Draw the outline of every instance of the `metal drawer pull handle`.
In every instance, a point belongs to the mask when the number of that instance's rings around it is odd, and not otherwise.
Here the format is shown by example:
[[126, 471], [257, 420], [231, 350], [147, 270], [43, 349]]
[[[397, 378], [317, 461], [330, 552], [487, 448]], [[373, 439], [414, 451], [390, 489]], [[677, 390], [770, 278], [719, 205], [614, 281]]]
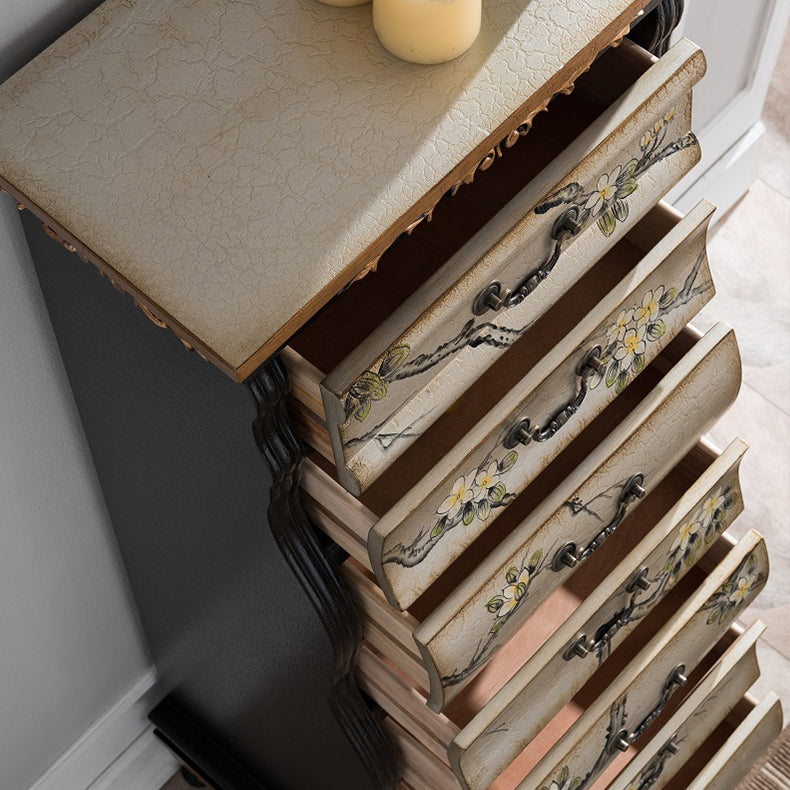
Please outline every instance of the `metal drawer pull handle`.
[[[575, 543], [568, 543], [558, 549], [554, 556], [552, 563], [553, 570], [560, 571], [563, 567], [574, 568], [580, 563], [588, 559], [616, 530], [627, 514], [628, 507], [632, 502], [645, 496], [644, 475], [640, 473], [629, 478], [623, 486], [619, 500], [617, 512], [609, 523], [597, 533], [586, 547], [579, 551]], [[634, 580], [635, 585], [641, 584]]]
[[612, 739], [609, 745], [609, 751], [611, 755], [616, 751], [626, 751], [634, 742], [638, 740], [651, 725], [661, 714], [676, 689], [686, 684], [688, 679], [685, 673], [685, 664], [679, 664], [670, 674], [664, 686], [660, 700], [650, 713], [646, 716], [633, 732], [629, 733], [626, 729], [619, 731]]
[[526, 418], [521, 420], [512, 427], [503, 441], [504, 446], [508, 449], [512, 449], [519, 444], [526, 445], [532, 441], [543, 442], [553, 437], [579, 409], [589, 390], [589, 380], [593, 374], [601, 370], [604, 366], [600, 359], [602, 351], [601, 346], [596, 346], [587, 353], [578, 366], [576, 372], [579, 379], [578, 391], [571, 401], [555, 412], [549, 419], [545, 426], [533, 428], [530, 419]]
[[480, 316], [491, 310], [496, 311], [514, 306], [521, 302], [542, 282], [549, 276], [559, 259], [565, 243], [580, 232], [582, 225], [579, 221], [579, 208], [570, 206], [556, 221], [551, 232], [551, 238], [555, 243], [551, 254], [543, 264], [525, 277], [511, 290], [504, 288], [499, 281], [492, 282], [478, 294], [473, 304], [473, 314]]
[[[591, 653], [597, 653], [604, 645], [608, 645], [621, 628], [631, 622], [631, 610], [627, 607], [618, 612], [596, 630], [592, 642], [585, 633], [580, 633], [568, 647], [563, 654], [563, 658], [568, 662], [575, 657], [584, 658]], [[634, 576], [625, 589], [629, 592], [633, 592], [637, 589], [644, 591], [650, 588], [651, 582], [647, 577], [650, 569], [644, 565]]]
[[666, 763], [675, 755], [679, 752], [678, 734], [676, 733], [668, 740], [656, 754], [653, 759], [643, 771], [640, 775], [640, 783], [635, 790], [648, 790], [655, 785], [662, 776]]

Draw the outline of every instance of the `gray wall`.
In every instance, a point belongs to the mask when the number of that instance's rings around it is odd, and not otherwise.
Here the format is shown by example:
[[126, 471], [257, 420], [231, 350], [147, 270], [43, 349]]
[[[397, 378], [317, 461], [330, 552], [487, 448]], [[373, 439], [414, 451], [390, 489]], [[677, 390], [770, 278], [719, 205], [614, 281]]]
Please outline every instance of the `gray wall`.
[[[150, 668], [117, 554], [101, 494], [13, 202], [4, 195], [0, 201], [0, 787], [9, 790], [26, 790], [79, 739], [89, 726], [120, 701]], [[96, 3], [43, 0], [0, 0], [0, 80], [14, 71]]]

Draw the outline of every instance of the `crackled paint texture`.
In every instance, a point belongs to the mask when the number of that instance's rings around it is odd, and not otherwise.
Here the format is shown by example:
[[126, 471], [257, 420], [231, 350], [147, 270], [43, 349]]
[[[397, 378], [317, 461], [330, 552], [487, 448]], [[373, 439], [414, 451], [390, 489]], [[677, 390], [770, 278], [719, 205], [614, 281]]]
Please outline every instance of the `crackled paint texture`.
[[[607, 331], [623, 309], [647, 292], [662, 287], [676, 295], [662, 314], [662, 335], [649, 344], [641, 358], [647, 365], [713, 294], [705, 250], [704, 230], [710, 210], [701, 205], [686, 219], [644, 265], [641, 283], [633, 276], [624, 280], [618, 295], [614, 287], [608, 304], [603, 304], [570, 334], [562, 348], [556, 348], [463, 439], [467, 447], [454, 454], [465, 459], [435, 487], [430, 486], [445, 470], [436, 468], [376, 524], [369, 539], [370, 555], [381, 586], [403, 607], [408, 606], [465, 548], [505, 510], [501, 507], [488, 510], [485, 518], [447, 523], [436, 537], [432, 536], [441, 504], [461, 477], [474, 468], [481, 470], [505, 455], [504, 441], [512, 425], [525, 418], [540, 426], [560, 407], [572, 399], [579, 388], [575, 368], [590, 348], [608, 348]], [[552, 438], [519, 447], [518, 456], [497, 479], [507, 494], [518, 494], [617, 395], [616, 389], [602, 386], [589, 390], [578, 410]], [[534, 545], [533, 550], [546, 548]]]
[[631, 0], [591, 0], [583, 5], [565, 0], [494, 0], [485, 4], [483, 31], [471, 50], [455, 62], [432, 68], [401, 63], [377, 43], [368, 7], [337, 9], [309, 0], [237, 0], [170, 0], [154, 3], [110, 0], [0, 88], [0, 173], [234, 367], [240, 365], [423, 195], [615, 19], [636, 4]]
[[[605, 659], [655, 607], [692, 566], [684, 561], [675, 573], [676, 546], [678, 535], [687, 535], [686, 524], [703, 522], [710, 509], [709, 502], [717, 502], [726, 491], [727, 496], [712, 512], [704, 534], [711, 536], [693, 551], [696, 561], [713, 543], [713, 536], [722, 534], [743, 510], [742, 499], [735, 494], [739, 490], [738, 471], [746, 446], [736, 440], [683, 497], [684, 508], [677, 508], [661, 531], [659, 523], [639, 547], [649, 542], [655, 547], [635, 563], [630, 557], [612, 571], [612, 579], [622, 579], [612, 591], [597, 590], [530, 661], [531, 671], [526, 666], [514, 680], [508, 699], [490, 707], [487, 719], [465, 732], [460, 738], [457, 768], [472, 790], [488, 787], [497, 775], [508, 766], [545, 725], [597, 670], [600, 659]], [[583, 658], [575, 655], [566, 660], [564, 652], [580, 633], [588, 635], [587, 644], [600, 637], [602, 643]], [[537, 707], [533, 702], [541, 689], [560, 675], [563, 679], [563, 693]], [[604, 490], [585, 505], [600, 513], [619, 488]], [[630, 587], [637, 568], [645, 568], [650, 587], [646, 590]], [[575, 505], [575, 513], [582, 513], [578, 502], [569, 499], [565, 506]]]
[[[595, 457], [567, 483], [579, 499], [587, 500], [599, 492], [611, 489], [614, 496], [594, 509], [575, 514], [566, 507], [555, 508], [558, 498], [567, 497], [567, 487], [549, 500], [492, 553], [473, 578], [466, 581], [422, 623], [414, 634], [428, 665], [432, 683], [432, 701], [449, 702], [458, 692], [458, 686], [520, 628], [537, 608], [573, 571], [564, 567], [558, 571], [530, 575], [530, 583], [506, 618], [498, 618], [489, 605], [501, 593], [502, 581], [513, 567], [551, 565], [555, 550], [571, 540], [582, 548], [597, 535], [617, 511], [617, 500], [624, 484], [635, 473], [644, 473], [646, 489], [651, 490], [685, 454], [698, 436], [735, 398], [738, 380], [732, 374], [733, 338], [731, 334], [728, 341], [713, 349], [703, 363], [690, 370], [672, 397], [649, 409], [631, 435], [616, 448], [604, 448], [612, 454]], [[638, 501], [628, 507], [629, 513], [639, 505]], [[710, 397], [701, 404], [704, 394], [710, 391]], [[656, 447], [661, 447], [661, 456], [656, 458]], [[580, 479], [583, 470], [588, 475]]]
[[[706, 600], [700, 601], [696, 611], [685, 613], [683, 624], [659, 633], [649, 645], [655, 653], [635, 666], [642, 655], [626, 668], [607, 694], [611, 698], [616, 695], [616, 700], [604, 716], [592, 706], [578, 719], [529, 776], [518, 786], [518, 790], [537, 790], [548, 786], [567, 766], [571, 777], [582, 777], [576, 790], [586, 789], [614, 758], [608, 740], [624, 729], [631, 733], [641, 733], [640, 727], [655, 715], [662, 697], [662, 689], [676, 666], [684, 664], [687, 676], [712, 646], [721, 638], [742, 608], [750, 603], [758, 593], [767, 575], [768, 560], [764, 542], [754, 533], [749, 533], [706, 581]], [[728, 608], [723, 617], [711, 623], [708, 616], [710, 608], [721, 593], [720, 589], [713, 593], [712, 585], [721, 583], [721, 573], [727, 576], [723, 589], [731, 582], [730, 573], [737, 577], [743, 564], [752, 562], [754, 567], [754, 579], [761, 578], [739, 600], [737, 606]], [[738, 563], [735, 572], [731, 570], [732, 563]]]
[[[626, 102], [618, 103], [559, 157], [447, 265], [448, 272], [436, 280], [415, 319], [413, 306], [406, 304], [329, 376], [322, 386], [330, 432], [349, 474], [362, 491], [451, 405], [464, 389], [527, 331], [531, 325], [662, 197], [700, 158], [699, 144], [691, 131], [691, 88], [704, 72], [704, 58], [691, 42], [683, 41], [637, 81]], [[637, 162], [626, 199], [606, 202], [618, 205], [619, 220], [607, 235], [598, 230], [583, 232], [566, 247], [550, 276], [521, 303], [500, 312], [474, 317], [470, 308], [475, 295], [493, 280], [513, 285], [538, 266], [549, 253], [551, 228], [573, 196], [599, 194], [597, 186], [615, 173], [624, 173], [628, 162]], [[585, 225], [594, 229], [604, 212], [587, 211]], [[398, 360], [397, 369], [387, 362], [394, 353]], [[652, 132], [661, 123], [660, 135]]]

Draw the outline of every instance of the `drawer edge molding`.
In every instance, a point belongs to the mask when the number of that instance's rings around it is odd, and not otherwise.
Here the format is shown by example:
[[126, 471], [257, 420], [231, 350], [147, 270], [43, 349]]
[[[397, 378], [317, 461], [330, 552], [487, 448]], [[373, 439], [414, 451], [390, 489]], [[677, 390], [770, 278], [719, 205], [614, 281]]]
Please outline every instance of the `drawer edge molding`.
[[[501, 513], [506, 505], [605, 407], [632, 381], [713, 294], [704, 237], [714, 208], [703, 200], [653, 247], [629, 274], [522, 378], [423, 478], [373, 525], [368, 538], [370, 561], [380, 585], [393, 605], [406, 609]], [[669, 300], [665, 306], [655, 305], [657, 333], [647, 335], [644, 325], [634, 333], [623, 326], [624, 339], [640, 341], [628, 367], [622, 369], [615, 354], [586, 385], [586, 401], [581, 408], [575, 408], [548, 442], [511, 446], [508, 431], [528, 418], [537, 425], [553, 423], [552, 409], [579, 388], [573, 368], [593, 349], [613, 349], [611, 331], [617, 331], [621, 319], [641, 282], [645, 282], [645, 299], [656, 293]], [[454, 489], [464, 485], [463, 502], [472, 497], [479, 472], [486, 480], [494, 472], [488, 498], [493, 504], [482, 512], [461, 511], [453, 502], [462, 498]], [[658, 286], [658, 273], [663, 265], [676, 267], [687, 249], [694, 252], [681, 281]], [[629, 366], [639, 356], [640, 365]], [[550, 388], [552, 393], [551, 402], [546, 399]], [[680, 313], [669, 314], [680, 305]]]
[[[449, 749], [451, 762], [461, 782], [469, 790], [480, 790], [488, 785], [528, 744], [571, 697], [576, 693], [614, 649], [619, 646], [647, 612], [637, 610], [639, 595], [627, 591], [639, 567], [661, 567], [668, 542], [672, 547], [678, 538], [690, 537], [684, 528], [710, 498], [718, 499], [719, 488], [731, 488], [740, 491], [738, 476], [741, 461], [747, 448], [741, 440], [734, 440], [676, 503], [671, 506], [662, 520], [612, 571], [594, 595], [587, 598], [455, 738]], [[617, 618], [617, 630], [609, 640], [607, 651], [598, 658], [594, 653], [582, 659], [574, 656], [570, 667], [564, 657], [579, 635], [593, 631], [599, 623], [612, 619], [621, 612], [630, 612]], [[546, 683], [553, 682], [560, 673], [564, 675], [563, 692], [537, 708], [532, 701]], [[721, 535], [743, 509], [742, 498], [736, 497], [727, 512], [722, 513], [714, 534]], [[491, 754], [489, 733], [501, 731], [505, 726], [512, 734], [497, 747], [495, 760]], [[690, 569], [682, 561], [673, 585]], [[695, 563], [709, 545], [703, 542], [693, 556]], [[654, 586], [661, 587], [660, 577]], [[674, 567], [668, 573], [676, 574]]]
[[519, 785], [517, 790], [533, 790], [550, 785], [560, 775], [571, 777], [570, 784], [577, 790], [587, 790], [613, 760], [620, 746], [620, 735], [625, 734], [624, 748], [628, 748], [659, 716], [673, 692], [694, 669], [740, 614], [762, 590], [767, 580], [769, 567], [767, 551], [764, 540], [756, 531], [752, 530], [743, 537], [676, 614], [674, 618], [656, 634], [604, 692], [573, 724]]
[[[725, 365], [733, 350], [719, 345], [696, 366], [683, 366], [687, 372], [680, 390], [667, 388], [665, 400], [628, 420], [607, 441], [595, 458], [595, 469], [588, 473], [589, 465], [578, 469], [546, 502], [492, 552], [477, 569], [475, 576], [462, 583], [419, 627], [414, 635], [432, 679], [430, 704], [437, 710], [457, 695], [465, 683], [499, 648], [523, 626], [542, 601], [583, 564], [570, 568], [558, 561], [562, 545], [570, 541], [593, 544], [603, 542], [601, 527], [611, 516], [618, 517], [617, 500], [604, 510], [593, 506], [581, 511], [568, 506], [568, 502], [589, 501], [611, 490], [623, 492], [638, 468], [643, 474], [643, 487], [651, 491], [688, 452], [698, 436], [731, 404], [738, 389], [732, 385], [692, 413], [694, 421], [688, 425], [688, 433], [673, 434], [671, 428], [680, 413], [678, 403], [687, 408], [706, 393], [715, 364]], [[661, 461], [652, 458], [647, 437], [653, 437], [663, 445]], [[508, 608], [506, 588], [522, 583], [519, 597]], [[737, 496], [732, 502], [732, 516], [740, 510]], [[457, 660], [459, 668], [448, 673]]]
[[655, 736], [649, 747], [640, 751], [611, 784], [608, 790], [630, 790], [641, 787], [660, 790], [668, 783], [677, 771], [733, 709], [761, 675], [757, 655], [757, 641], [765, 630], [765, 625], [758, 620], [741, 634], [703, 678], [677, 711]]
[[735, 788], [739, 781], [743, 778], [781, 732], [782, 726], [782, 707], [778, 696], [773, 692], [769, 692], [765, 698], [754, 708], [692, 782], [686, 790], [722, 790], [722, 788]]
[[[528, 240], [531, 249], [542, 249], [547, 240], [538, 237], [539, 228], [547, 234], [557, 218], [554, 210], [575, 210], [584, 221], [562, 255], [571, 258], [555, 289], [568, 286], [623, 235], [629, 213], [626, 202], [644, 175], [655, 192], [650, 202], [633, 207], [628, 225], [639, 219], [700, 157], [698, 142], [690, 130], [690, 90], [705, 72], [705, 58], [699, 48], [684, 38], [637, 80], [636, 84], [531, 182], [408, 300], [327, 376], [320, 386], [341, 484], [358, 495], [470, 385], [458, 376], [460, 364], [481, 374], [551, 304], [543, 296], [509, 307], [494, 320], [491, 315], [473, 316], [474, 295], [492, 281], [519, 279], [525, 264], [519, 250]], [[623, 209], [617, 216], [591, 203], [602, 178], [617, 175]], [[660, 121], [662, 128], [653, 137], [663, 139], [676, 111], [684, 132], [656, 152], [649, 141], [641, 148], [631, 138], [647, 137]], [[573, 255], [579, 235], [599, 222], [601, 236], [585, 254]], [[676, 164], [662, 177], [647, 177], [648, 170], [685, 150], [683, 165]], [[650, 106], [660, 104], [661, 118], [641, 118]], [[628, 174], [631, 164], [637, 169], [632, 179]], [[629, 129], [628, 123], [639, 125], [639, 132]], [[603, 216], [611, 220], [604, 229]], [[441, 315], [441, 326], [434, 318]]]
[[[432, 685], [432, 705], [441, 705], [457, 693], [458, 687], [520, 627], [544, 599], [620, 528], [620, 522], [639, 505], [639, 498], [631, 493], [631, 484], [638, 480], [640, 494], [651, 491], [691, 448], [699, 434], [729, 406], [737, 392], [737, 376], [697, 408], [694, 403], [708, 391], [716, 362], [729, 371], [738, 357], [735, 348], [718, 347], [714, 339], [704, 339], [677, 364], [680, 382], [671, 386], [669, 378], [657, 385], [663, 395], [627, 417], [599, 447], [519, 526], [493, 550], [477, 568], [474, 575], [462, 582], [418, 629], [414, 636], [437, 683]], [[674, 428], [682, 414], [689, 421], [687, 431], [677, 432]], [[571, 563], [560, 562], [563, 552], [576, 555]], [[654, 446], [663, 448], [659, 458], [655, 458]], [[575, 507], [572, 503], [586, 503], [585, 507]]]

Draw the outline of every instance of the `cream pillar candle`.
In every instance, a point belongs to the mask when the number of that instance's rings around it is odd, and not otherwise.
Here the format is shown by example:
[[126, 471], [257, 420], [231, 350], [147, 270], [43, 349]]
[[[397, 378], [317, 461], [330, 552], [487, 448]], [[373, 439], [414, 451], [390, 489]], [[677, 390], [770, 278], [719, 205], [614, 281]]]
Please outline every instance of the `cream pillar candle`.
[[348, 7], [362, 5], [370, 2], [372, 0], [320, 0], [318, 1], [333, 6], [344, 7]]
[[482, 0], [373, 0], [373, 17], [374, 27], [381, 43], [393, 54], [407, 61], [424, 64], [435, 64], [451, 60], [465, 52], [475, 40], [480, 30]]

